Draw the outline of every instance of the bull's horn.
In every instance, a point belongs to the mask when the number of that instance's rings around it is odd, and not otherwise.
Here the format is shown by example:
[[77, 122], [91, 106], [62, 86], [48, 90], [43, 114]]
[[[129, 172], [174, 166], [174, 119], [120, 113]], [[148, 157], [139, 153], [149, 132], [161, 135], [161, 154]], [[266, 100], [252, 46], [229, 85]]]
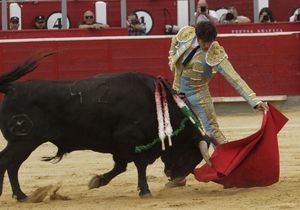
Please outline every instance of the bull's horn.
[[206, 142], [207, 141], [200, 141], [199, 144], [199, 148], [203, 158], [207, 164], [211, 167], [212, 165], [211, 161], [209, 160], [210, 158], [210, 156], [208, 152], [208, 146]]

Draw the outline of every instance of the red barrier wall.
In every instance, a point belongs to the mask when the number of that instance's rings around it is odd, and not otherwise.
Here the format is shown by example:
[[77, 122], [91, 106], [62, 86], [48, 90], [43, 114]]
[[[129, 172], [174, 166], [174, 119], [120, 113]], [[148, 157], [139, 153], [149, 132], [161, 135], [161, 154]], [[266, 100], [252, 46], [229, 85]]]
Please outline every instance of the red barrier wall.
[[97, 30], [88, 30], [78, 29], [56, 30], [31, 30], [9, 31], [4, 31], [0, 32], [0, 40], [3, 39], [16, 39], [35, 38], [46, 38], [53, 37], [57, 38], [62, 37], [90, 37], [111, 36], [127, 36], [128, 32], [126, 28], [118, 28], [110, 27], [109, 29]]
[[253, 24], [255, 23], [240, 24], [236, 24], [230, 25], [226, 24], [222, 25], [217, 25], [217, 29], [219, 34], [226, 33], [238, 34], [243, 33], [266, 33], [279, 32], [298, 31], [300, 30], [300, 22], [295, 23], [297, 22], [292, 23], [286, 22], [280, 23], [276, 22], [278, 23], [270, 23], [264, 24], [266, 23], [261, 23]]
[[[225, 48], [233, 65], [242, 77], [258, 95], [279, 95], [283, 94], [290, 95], [300, 95], [300, 35], [298, 32], [298, 34], [277, 36], [265, 36], [231, 37], [224, 37], [219, 39], [221, 43]], [[217, 75], [216, 79], [211, 87], [215, 96], [232, 96], [237, 95], [235, 91], [224, 79]]]
[[[91, 40], [78, 40], [82, 37], [67, 40], [63, 38], [43, 39], [29, 39], [25, 40], [14, 39], [8, 40], [4, 39], [0, 39], [0, 73], [10, 70], [17, 65], [31, 53], [39, 49], [53, 49], [57, 51], [56, 54], [44, 60], [38, 68], [32, 73], [23, 79], [35, 78], [36, 79], [75, 79], [94, 75], [98, 73], [113, 72], [141, 71], [156, 75], [162, 75], [170, 79], [172, 76], [168, 68], [167, 59], [170, 42], [170, 36], [148, 36], [146, 37], [91, 37]], [[244, 35], [236, 35], [218, 38], [219, 42], [224, 46], [232, 63], [240, 74], [259, 95], [276, 95], [280, 94], [295, 95], [300, 95], [300, 33], [282, 35], [279, 34], [266, 36], [266, 34], [252, 36]], [[213, 80], [211, 84], [211, 91], [214, 96], [233, 96], [237, 95], [235, 91], [230, 86], [219, 74]]]

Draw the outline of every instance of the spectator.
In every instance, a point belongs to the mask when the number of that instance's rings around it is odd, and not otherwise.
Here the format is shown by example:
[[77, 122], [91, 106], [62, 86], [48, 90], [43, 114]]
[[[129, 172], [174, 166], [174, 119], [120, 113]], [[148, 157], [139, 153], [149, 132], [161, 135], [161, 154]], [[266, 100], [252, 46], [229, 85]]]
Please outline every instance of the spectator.
[[[203, 21], [209, 21], [213, 23], [214, 24], [218, 23], [218, 19], [216, 11], [212, 10], [209, 10], [209, 8], [206, 0], [198, 0], [195, 14], [195, 18], [196, 24]], [[177, 34], [180, 29], [180, 27], [176, 25], [166, 25], [165, 28], [166, 32], [170, 34]]]
[[89, 10], [85, 12], [84, 11], [83, 20], [84, 21], [79, 22], [78, 27], [78, 28], [83, 29], [98, 29], [105, 28], [109, 27], [109, 25], [101, 23], [97, 23], [95, 20], [95, 16], [93, 12]]
[[274, 18], [272, 12], [268, 7], [265, 7], [261, 9], [259, 13], [259, 22], [263, 23], [267, 23], [274, 22]]
[[35, 19], [35, 23], [34, 25], [35, 29], [47, 29], [46, 24], [46, 18], [44, 16], [40, 15], [38, 16], [36, 16]]
[[226, 24], [239, 23], [248, 23], [252, 21], [247, 17], [245, 16], [239, 16], [236, 8], [232, 6], [231, 6], [229, 7], [228, 8], [228, 12], [226, 14], [222, 15], [222, 17], [220, 19], [220, 23]]
[[300, 8], [297, 8], [294, 13], [289, 19], [289, 22], [296, 22], [300, 21]]
[[206, 0], [199, 0], [197, 4], [196, 15], [196, 23], [203, 21], [209, 21], [215, 24], [218, 22], [217, 15], [215, 11], [213, 10], [209, 10], [208, 5]]
[[19, 26], [19, 18], [16, 16], [14, 16], [10, 18], [9, 27], [10, 30], [18, 30]]
[[127, 17], [127, 21], [128, 35], [131, 36], [146, 35], [146, 29], [145, 24], [140, 22], [136, 13], [132, 12], [134, 13], [130, 13]]

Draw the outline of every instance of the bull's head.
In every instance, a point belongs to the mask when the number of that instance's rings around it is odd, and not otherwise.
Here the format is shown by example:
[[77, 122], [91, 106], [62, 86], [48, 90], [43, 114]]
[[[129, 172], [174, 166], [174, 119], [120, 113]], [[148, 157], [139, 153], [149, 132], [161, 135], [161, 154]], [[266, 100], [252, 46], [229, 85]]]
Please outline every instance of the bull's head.
[[211, 162], [209, 161], [208, 148], [210, 140], [208, 136], [203, 136], [200, 141], [195, 139], [188, 141], [185, 138], [186, 142], [179, 145], [175, 145], [167, 149], [162, 155], [162, 160], [166, 166], [164, 171], [166, 175], [172, 179], [184, 177], [193, 172], [194, 169], [201, 161], [203, 159], [211, 166]]

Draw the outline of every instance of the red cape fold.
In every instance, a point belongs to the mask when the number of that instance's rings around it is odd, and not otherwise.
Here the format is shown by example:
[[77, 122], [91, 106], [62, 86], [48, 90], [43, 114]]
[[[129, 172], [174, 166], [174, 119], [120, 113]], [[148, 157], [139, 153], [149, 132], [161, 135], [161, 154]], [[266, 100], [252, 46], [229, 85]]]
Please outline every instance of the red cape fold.
[[255, 133], [241, 140], [231, 142], [217, 146], [210, 159], [212, 163], [213, 167], [210, 167], [206, 164], [201, 167], [194, 170], [194, 174], [196, 179], [201, 182], [207, 182], [212, 181], [223, 185], [224, 188], [237, 187], [243, 188], [267, 186], [272, 184], [278, 182], [280, 169], [279, 164], [279, 153], [277, 135], [288, 120], [284, 115], [271, 105], [269, 104], [270, 110], [264, 114], [261, 128]]

